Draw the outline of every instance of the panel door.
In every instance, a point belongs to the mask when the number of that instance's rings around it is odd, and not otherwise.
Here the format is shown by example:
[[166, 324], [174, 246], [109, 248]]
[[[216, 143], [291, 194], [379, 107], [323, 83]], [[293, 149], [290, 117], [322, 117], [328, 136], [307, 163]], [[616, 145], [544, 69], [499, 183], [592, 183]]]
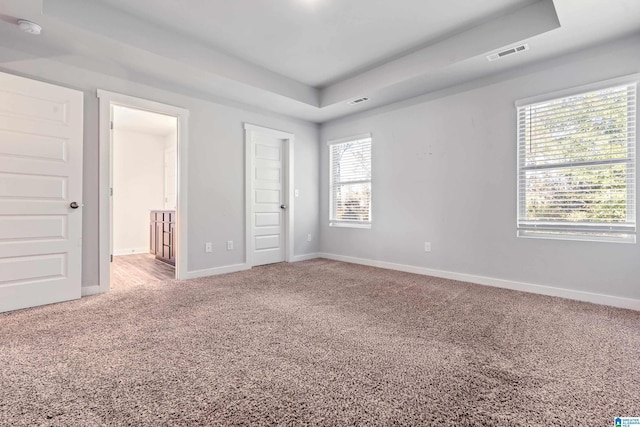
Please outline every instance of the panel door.
[[164, 209], [172, 210], [176, 209], [177, 203], [177, 149], [174, 147], [165, 151], [164, 156]]
[[282, 140], [268, 134], [254, 131], [252, 135], [252, 174], [253, 184], [252, 205], [253, 209], [252, 228], [253, 241], [252, 245], [254, 266], [281, 262], [285, 261], [285, 246], [284, 207], [285, 203], [284, 170], [284, 145]]
[[[83, 93], [76, 91], [0, 72], [0, 312], [74, 299], [81, 297], [82, 179], [83, 106]], [[72, 201], [77, 205], [76, 210], [71, 207]]]

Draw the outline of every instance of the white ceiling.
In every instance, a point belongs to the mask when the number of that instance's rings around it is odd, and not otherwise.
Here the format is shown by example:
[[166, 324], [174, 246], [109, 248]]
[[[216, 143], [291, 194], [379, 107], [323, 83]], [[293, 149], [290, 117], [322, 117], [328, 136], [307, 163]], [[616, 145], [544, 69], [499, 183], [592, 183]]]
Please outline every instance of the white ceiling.
[[165, 0], [100, 0], [125, 12], [188, 35], [219, 49], [295, 80], [314, 87], [324, 86], [431, 42], [445, 35], [450, 35], [505, 12], [535, 2], [535, 0], [377, 0], [213, 0], [187, 1]]
[[[319, 123], [433, 92], [462, 83], [515, 69], [634, 34], [640, 34], [640, 0], [267, 0], [1, 0], [0, 5], [0, 69], [50, 69], [70, 67], [182, 93], [203, 99], [259, 108]], [[493, 62], [486, 61], [486, 54], [523, 42], [529, 43], [531, 50]], [[37, 38], [22, 32], [15, 26], [17, 18], [31, 19], [43, 25], [43, 34]], [[364, 96], [371, 100], [353, 107], [348, 101]]]
[[114, 106], [113, 113], [114, 129], [118, 130], [122, 130], [135, 132], [158, 136], [166, 136], [177, 133], [177, 119], [174, 117], [152, 112], [120, 106]]

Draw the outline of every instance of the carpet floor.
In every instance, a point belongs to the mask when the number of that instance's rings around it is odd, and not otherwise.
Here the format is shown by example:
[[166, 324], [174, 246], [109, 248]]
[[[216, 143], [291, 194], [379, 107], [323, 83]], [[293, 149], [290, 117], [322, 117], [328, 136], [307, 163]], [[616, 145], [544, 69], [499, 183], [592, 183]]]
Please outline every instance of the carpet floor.
[[110, 293], [69, 302], [0, 315], [0, 425], [86, 426], [99, 425], [372, 425], [475, 426], [612, 426], [615, 416], [640, 416], [640, 313], [584, 303], [319, 259], [293, 264], [276, 264], [238, 273], [183, 282], [169, 281], [117, 288]]

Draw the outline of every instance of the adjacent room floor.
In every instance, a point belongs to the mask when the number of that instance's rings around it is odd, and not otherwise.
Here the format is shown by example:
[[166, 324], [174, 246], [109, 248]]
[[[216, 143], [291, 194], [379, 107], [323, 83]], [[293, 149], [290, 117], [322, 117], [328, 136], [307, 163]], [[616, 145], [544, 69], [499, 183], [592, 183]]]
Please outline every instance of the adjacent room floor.
[[113, 260], [111, 271], [111, 290], [118, 289], [127, 287], [140, 285], [153, 282], [171, 280], [175, 279], [175, 267], [155, 259], [154, 255], [146, 254], [135, 254], [137, 255], [116, 256]]
[[109, 293], [76, 301], [0, 315], [0, 425], [308, 425], [547, 426], [611, 426], [615, 416], [638, 414], [640, 399], [637, 389], [640, 372], [640, 313], [555, 298], [319, 259], [293, 264], [276, 264], [238, 273], [183, 282], [167, 281], [120, 287]]

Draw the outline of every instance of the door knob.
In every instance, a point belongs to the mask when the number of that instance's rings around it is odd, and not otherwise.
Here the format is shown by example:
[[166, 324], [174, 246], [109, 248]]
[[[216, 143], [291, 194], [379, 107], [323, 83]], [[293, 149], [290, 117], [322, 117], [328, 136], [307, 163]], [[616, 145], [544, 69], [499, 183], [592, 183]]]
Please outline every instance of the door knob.
[[77, 209], [79, 206], [77, 202], [72, 202], [70, 205], [71, 208], [73, 209]]
[[283, 204], [283, 205], [280, 206], [281, 209], [286, 209], [287, 207], [287, 206]]

